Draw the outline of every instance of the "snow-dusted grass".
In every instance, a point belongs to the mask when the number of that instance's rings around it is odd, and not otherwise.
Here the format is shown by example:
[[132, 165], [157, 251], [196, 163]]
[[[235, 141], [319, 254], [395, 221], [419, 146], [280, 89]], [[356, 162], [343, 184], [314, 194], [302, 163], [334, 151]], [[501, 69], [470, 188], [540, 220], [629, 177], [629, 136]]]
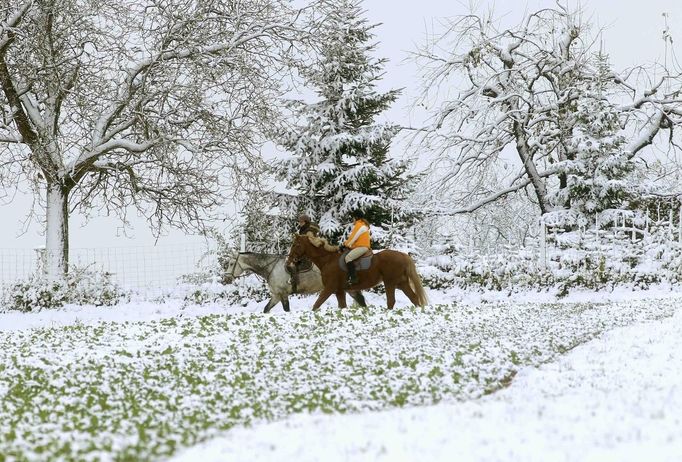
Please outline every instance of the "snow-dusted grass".
[[0, 340], [0, 454], [20, 460], [42, 460], [60, 457], [65, 460], [145, 460], [162, 458], [235, 426], [279, 419], [300, 412], [344, 413], [476, 398], [506, 386], [523, 365], [540, 364], [613, 327], [673, 314], [675, 300], [598, 305], [592, 304], [523, 304], [495, 303], [481, 306], [441, 305], [423, 309], [403, 308], [388, 312], [384, 309], [292, 313], [286, 317], [249, 314], [176, 317], [144, 322], [108, 322], [5, 332]]
[[682, 460], [682, 389], [679, 384], [682, 367], [682, 311], [678, 310], [674, 317], [615, 329], [538, 368], [523, 368], [509, 387], [494, 394], [472, 401], [340, 416], [314, 414], [293, 416], [281, 421], [229, 431], [224, 437], [214, 439], [178, 454], [173, 462], [217, 462], [226, 460], [324, 462], [361, 461], [373, 462], [418, 461], [441, 462], [457, 460], [535, 462], [558, 461], [630, 462]]

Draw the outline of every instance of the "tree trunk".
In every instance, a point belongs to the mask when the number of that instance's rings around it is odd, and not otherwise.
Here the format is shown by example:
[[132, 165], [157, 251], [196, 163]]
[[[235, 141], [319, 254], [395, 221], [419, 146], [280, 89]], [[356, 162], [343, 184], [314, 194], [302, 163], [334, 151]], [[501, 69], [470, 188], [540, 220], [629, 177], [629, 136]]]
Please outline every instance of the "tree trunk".
[[517, 153], [518, 153], [524, 168], [530, 180], [536, 194], [541, 214], [543, 215], [548, 211], [547, 202], [547, 194], [545, 185], [537, 170], [535, 163], [533, 162], [532, 155], [528, 146], [527, 138], [524, 129], [519, 121], [515, 120], [513, 123], [513, 127], [516, 140]]
[[69, 251], [68, 240], [68, 215], [69, 211], [68, 202], [69, 189], [58, 183], [49, 183], [47, 189], [46, 237], [46, 272], [49, 281], [58, 281], [63, 280], [65, 275], [68, 270], [68, 255]]

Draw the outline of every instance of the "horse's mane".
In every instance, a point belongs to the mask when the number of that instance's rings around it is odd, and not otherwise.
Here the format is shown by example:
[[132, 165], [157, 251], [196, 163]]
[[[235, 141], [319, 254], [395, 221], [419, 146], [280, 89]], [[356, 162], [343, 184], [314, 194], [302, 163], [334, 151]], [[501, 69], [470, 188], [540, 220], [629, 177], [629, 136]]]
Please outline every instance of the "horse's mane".
[[336, 252], [340, 249], [338, 246], [330, 244], [324, 237], [315, 236], [312, 232], [307, 232], [305, 235], [308, 239], [314, 246], [319, 248], [323, 246], [324, 250], [331, 252]]

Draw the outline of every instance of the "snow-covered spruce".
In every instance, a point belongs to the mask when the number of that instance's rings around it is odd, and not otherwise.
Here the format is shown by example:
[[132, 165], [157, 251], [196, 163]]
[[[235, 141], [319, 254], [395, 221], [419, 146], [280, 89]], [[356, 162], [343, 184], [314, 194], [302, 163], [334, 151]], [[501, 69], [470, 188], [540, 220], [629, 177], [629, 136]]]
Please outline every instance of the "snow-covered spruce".
[[407, 172], [408, 163], [389, 157], [389, 147], [398, 130], [397, 125], [375, 122], [376, 118], [396, 100], [399, 91], [378, 93], [375, 87], [382, 74], [385, 60], [371, 57], [374, 47], [372, 30], [376, 25], [368, 24], [359, 0], [341, 0], [324, 4], [327, 20], [319, 35], [321, 59], [310, 67], [300, 70], [308, 86], [314, 90], [318, 101], [311, 103], [292, 101], [291, 105], [298, 119], [297, 123], [281, 136], [281, 142], [292, 155], [280, 163], [278, 174], [298, 195], [279, 197], [282, 208], [287, 215], [294, 215], [296, 211], [304, 211], [319, 220], [322, 232], [335, 240], [342, 234], [353, 210], [362, 209], [373, 226], [374, 239], [385, 245], [390, 242], [389, 227], [404, 229], [415, 216], [404, 207], [407, 196], [415, 187], [416, 178]]

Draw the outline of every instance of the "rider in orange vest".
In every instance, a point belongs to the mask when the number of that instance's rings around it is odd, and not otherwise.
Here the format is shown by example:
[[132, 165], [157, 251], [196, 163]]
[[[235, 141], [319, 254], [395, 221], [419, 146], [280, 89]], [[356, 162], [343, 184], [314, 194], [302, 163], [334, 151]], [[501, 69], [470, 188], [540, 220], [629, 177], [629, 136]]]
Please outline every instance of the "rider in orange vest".
[[352, 213], [354, 220], [353, 228], [349, 236], [341, 247], [351, 249], [349, 253], [345, 256], [345, 260], [348, 270], [348, 281], [349, 285], [357, 284], [358, 281], [354, 261], [366, 253], [371, 250], [370, 229], [370, 224], [364, 219], [364, 215], [361, 210], [357, 210]]

